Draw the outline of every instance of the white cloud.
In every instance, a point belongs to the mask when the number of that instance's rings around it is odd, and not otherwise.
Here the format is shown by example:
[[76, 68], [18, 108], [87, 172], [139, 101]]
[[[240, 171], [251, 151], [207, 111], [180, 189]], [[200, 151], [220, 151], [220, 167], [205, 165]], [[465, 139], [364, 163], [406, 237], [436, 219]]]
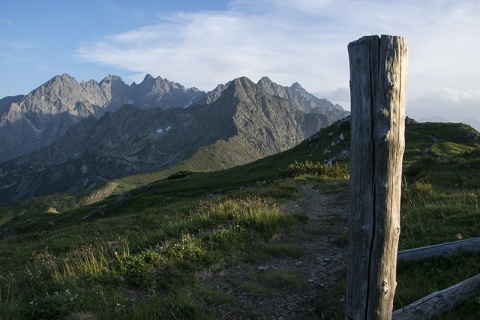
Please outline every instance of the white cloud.
[[[435, 88], [424, 93], [424, 95], [410, 100], [407, 104], [407, 114], [415, 119], [422, 120], [443, 119], [453, 122], [463, 122], [474, 123], [474, 120], [480, 120], [480, 90], [464, 91], [458, 89], [442, 87], [444, 88]], [[480, 131], [480, 126], [476, 128]]]
[[445, 88], [434, 88], [433, 91], [436, 99], [443, 100], [448, 102], [459, 103], [459, 102], [466, 103], [472, 102], [476, 103], [480, 103], [480, 90], [474, 91], [460, 91], [455, 89], [449, 88], [443, 87]]
[[[223, 83], [239, 76], [246, 76], [255, 81], [265, 75], [280, 83], [288, 85], [298, 80], [309, 91], [330, 87], [330, 83], [345, 84], [345, 76], [338, 77], [336, 70], [347, 61], [346, 54], [338, 63], [337, 54], [337, 38], [332, 30], [326, 34], [323, 25], [307, 25], [292, 23], [291, 18], [284, 20], [276, 15], [275, 7], [268, 13], [246, 14], [235, 7], [231, 11], [215, 12], [181, 13], [168, 17], [163, 17], [157, 24], [106, 37], [92, 44], [85, 45], [79, 48], [76, 53], [82, 59], [125, 70], [132, 74], [150, 73], [171, 79], [189, 86], [197, 86], [203, 89], [212, 89], [219, 83]], [[347, 44], [343, 42], [342, 47], [344, 52]], [[281, 14], [286, 19], [287, 13]]]
[[265, 0], [261, 1], [255, 0], [235, 0], [230, 2], [231, 8], [242, 9], [255, 8], [255, 10], [261, 9], [265, 10], [269, 9], [270, 10], [286, 10], [303, 11], [308, 13], [312, 13], [312, 11], [316, 11], [321, 10], [332, 4], [332, 0], [300, 0], [302, 1], [295, 0]]
[[350, 88], [346, 87], [338, 87], [338, 88], [334, 90], [322, 91], [313, 93], [318, 97], [327, 99], [333, 102], [333, 103], [337, 103], [341, 105], [344, 109], [349, 110], [350, 110]]
[[[140, 81], [146, 73], [164, 77], [188, 86], [195, 86], [207, 91], [238, 76], [246, 76], [255, 81], [266, 75], [278, 83], [288, 86], [297, 80], [307, 91], [321, 93], [342, 105], [347, 103], [349, 73], [347, 44], [365, 35], [387, 34], [404, 36], [408, 40], [409, 52], [409, 78], [406, 98], [418, 114], [447, 109], [447, 101], [451, 104], [465, 104], [465, 112], [475, 112], [476, 98], [468, 100], [468, 95], [479, 91], [477, 78], [480, 73], [480, 43], [477, 38], [480, 33], [480, 2], [471, 0], [445, 1], [428, 0], [424, 1], [410, 0], [394, 2], [390, 1], [304, 0], [235, 0], [230, 2], [227, 11], [184, 12], [169, 16], [159, 16], [159, 20], [154, 24], [103, 38], [91, 44], [86, 44], [77, 49], [76, 55], [84, 60], [109, 66], [125, 72], [122, 76], [127, 80]], [[448, 93], [446, 88], [458, 88]], [[455, 114], [446, 112], [450, 118]], [[438, 96], [445, 97], [439, 102]], [[456, 96], [458, 101], [449, 99]], [[433, 106], [445, 106], [440, 109]]]

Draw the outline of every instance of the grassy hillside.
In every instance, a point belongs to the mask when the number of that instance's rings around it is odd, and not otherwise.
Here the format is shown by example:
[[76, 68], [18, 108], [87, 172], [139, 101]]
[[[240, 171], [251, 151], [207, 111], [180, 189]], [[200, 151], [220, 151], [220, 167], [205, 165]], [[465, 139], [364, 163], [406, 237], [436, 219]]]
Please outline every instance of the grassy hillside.
[[[232, 158], [246, 163], [259, 156], [257, 152], [236, 136], [230, 143], [220, 140], [207, 148], [200, 149], [192, 158], [164, 171], [131, 176], [111, 181], [98, 188], [85, 190], [80, 192], [51, 195], [30, 199], [8, 207], [0, 207], [0, 222], [20, 217], [26, 213], [30, 215], [44, 212], [53, 206], [57, 211], [62, 212], [100, 201], [109, 196], [116, 195], [140, 188], [166, 178], [177, 172], [187, 170], [202, 172], [222, 169], [231, 165]], [[241, 166], [217, 172], [210, 172], [210, 180], [221, 188], [228, 188], [232, 184], [238, 187], [246, 183], [250, 184], [263, 179], [275, 179], [279, 172], [296, 160], [302, 160], [322, 161], [331, 159], [346, 163], [350, 144], [349, 131], [349, 123], [343, 122], [338, 122], [333, 125], [331, 130], [323, 130], [317, 135], [296, 147], [283, 153], [254, 162], [245, 167]], [[335, 146], [330, 146], [334, 140], [338, 142]], [[343, 133], [344, 139], [340, 139]]]
[[[349, 122], [338, 122], [291, 150], [248, 164], [214, 172], [195, 172], [193, 167], [177, 167], [174, 171], [131, 177], [113, 182], [109, 187], [116, 190], [114, 194], [98, 202], [82, 205], [91, 194], [87, 193], [49, 196], [30, 200], [2, 210], [0, 253], [0, 319], [111, 319], [112, 315], [119, 319], [216, 319], [215, 309], [204, 307], [235, 303], [203, 283], [198, 275], [208, 272], [227, 270], [244, 263], [252, 256], [268, 258], [263, 252], [270, 240], [309, 221], [304, 213], [283, 214], [280, 204], [287, 200], [298, 199], [300, 185], [319, 183], [347, 192], [347, 184], [333, 184], [338, 180], [348, 180]], [[402, 207], [402, 232], [400, 243], [402, 249], [480, 236], [480, 144], [477, 132], [464, 124], [407, 124]], [[396, 308], [439, 290], [480, 272], [480, 256], [464, 254], [450, 259], [435, 259], [399, 265]], [[477, 319], [480, 311], [478, 294], [460, 308], [442, 319]], [[340, 282], [334, 315], [331, 310], [319, 310], [316, 316], [320, 319], [328, 316], [343, 317], [338, 311], [342, 309], [342, 286]], [[287, 247], [269, 254], [289, 257]], [[322, 165], [331, 162], [333, 167]]]

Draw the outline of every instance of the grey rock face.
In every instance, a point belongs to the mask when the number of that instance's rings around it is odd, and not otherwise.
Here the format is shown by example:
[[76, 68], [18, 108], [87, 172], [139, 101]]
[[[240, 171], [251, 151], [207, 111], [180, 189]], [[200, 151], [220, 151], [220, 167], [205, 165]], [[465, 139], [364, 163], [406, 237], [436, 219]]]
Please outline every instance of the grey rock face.
[[[24, 156], [0, 164], [0, 187], [3, 196], [0, 203], [7, 203], [34, 196], [90, 188], [112, 179], [134, 174], [163, 170], [183, 161], [196, 157], [204, 159], [198, 154], [209, 148], [208, 157], [222, 159], [223, 168], [251, 161], [289, 149], [331, 123], [329, 116], [318, 113], [305, 113], [292, 101], [269, 93], [260, 86], [245, 78], [235, 79], [221, 91], [221, 95], [210, 104], [185, 106], [192, 100], [195, 90], [188, 90], [162, 80], [146, 78], [144, 88], [150, 88], [146, 92], [172, 91], [177, 90], [188, 92], [184, 101], [188, 100], [187, 104], [172, 108], [148, 107], [154, 104], [160, 104], [165, 95], [159, 94], [160, 100], [152, 94], [149, 105], [145, 104], [142, 108], [128, 104], [115, 111], [107, 111], [99, 118], [95, 118], [95, 108], [107, 108], [85, 102], [77, 108], [81, 111], [69, 109], [64, 102], [58, 104], [60, 112], [57, 116], [57, 130], [64, 130], [64, 134], [50, 145]], [[99, 95], [97, 100], [115, 106], [121, 102], [110, 99], [107, 93], [129, 89], [115, 78], [109, 78], [96, 86], [94, 82], [77, 84], [73, 80], [66, 86], [55, 88], [57, 95], [61, 95], [60, 91], [84, 86], [92, 86], [89, 91]], [[41, 135], [47, 128], [39, 118], [35, 123], [27, 117], [22, 117], [26, 112], [17, 104], [12, 104], [9, 115], [18, 118], [19, 130], [33, 130], [34, 134]], [[210, 168], [214, 169], [219, 163], [212, 162]], [[72, 124], [72, 112], [77, 122]], [[83, 116], [88, 117], [80, 121]]]
[[267, 77], [263, 77], [257, 84], [269, 93], [292, 101], [297, 107], [305, 113], [320, 113], [326, 115], [332, 122], [343, 118], [349, 115], [341, 106], [334, 104], [326, 99], [320, 99], [309, 93], [297, 82], [293, 83], [290, 87], [281, 86], [273, 82]]
[[236, 79], [207, 93], [194, 88], [188, 89], [177, 83], [147, 75], [140, 84], [127, 85], [118, 76], [109, 76], [98, 83], [92, 80], [79, 83], [69, 75], [65, 74], [54, 78], [25, 96], [9, 97], [0, 100], [0, 163], [0, 187], [2, 191], [1, 204], [40, 195], [91, 188], [112, 179], [134, 174], [163, 170], [183, 161], [209, 162], [202, 169], [214, 170], [241, 164], [291, 148], [329, 124], [348, 113], [324, 99], [319, 99], [308, 93], [296, 82], [290, 87], [279, 86], [264, 76], [257, 84], [244, 77]]
[[[263, 77], [258, 81], [257, 85], [266, 92], [271, 95], [286, 99], [292, 103], [300, 110], [304, 113], [315, 113], [323, 115], [331, 122], [341, 119], [351, 114], [339, 105], [333, 103], [326, 99], [318, 98], [308, 92], [297, 82], [294, 83], [289, 87], [279, 85], [272, 81], [267, 77]], [[231, 82], [219, 85], [213, 90], [207, 93], [202, 103], [211, 103], [218, 99], [222, 92], [228, 87]]]
[[108, 76], [98, 83], [93, 80], [79, 83], [72, 77], [66, 74], [52, 78], [52, 79], [25, 96], [4, 98], [0, 104], [0, 163], [29, 153], [52, 143], [64, 134], [74, 124], [90, 116], [98, 118], [110, 111], [115, 111], [125, 104], [134, 104], [141, 108], [158, 108], [167, 109], [173, 106], [185, 106], [193, 104], [195, 97], [204, 97], [204, 93], [195, 88], [187, 89], [178, 84], [159, 77], [155, 79], [148, 74], [142, 83], [129, 85], [125, 84], [119, 76]]
[[23, 99], [24, 95], [19, 95], [17, 96], [10, 96], [0, 99], [0, 116], [2, 116], [4, 112], [6, 112], [10, 106], [14, 103], [18, 103], [17, 104]]
[[135, 83], [131, 85], [132, 95], [132, 100], [129, 102], [141, 108], [158, 108], [167, 109], [173, 107], [188, 107], [197, 103], [206, 94], [196, 88], [191, 88], [187, 89], [180, 84], [163, 79], [159, 77], [155, 79], [149, 73], [139, 85], [135, 84]]

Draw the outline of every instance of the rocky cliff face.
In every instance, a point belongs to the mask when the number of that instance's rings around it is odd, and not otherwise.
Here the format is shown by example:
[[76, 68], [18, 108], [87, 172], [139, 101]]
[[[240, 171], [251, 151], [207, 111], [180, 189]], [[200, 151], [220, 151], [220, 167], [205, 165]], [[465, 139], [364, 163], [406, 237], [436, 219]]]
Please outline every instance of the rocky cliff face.
[[270, 93], [260, 86], [255, 84], [246, 78], [240, 78], [235, 80], [225, 91], [226, 96], [233, 96], [238, 99], [237, 106], [237, 111], [234, 117], [234, 121], [239, 131], [239, 135], [241, 136], [265, 156], [280, 152], [292, 147], [299, 143], [308, 137], [310, 132], [315, 132], [331, 123], [325, 116], [319, 115], [315, 115], [317, 122], [307, 122], [307, 114], [301, 110], [295, 102]]
[[305, 113], [318, 113], [326, 115], [332, 122], [343, 118], [349, 115], [341, 106], [334, 104], [326, 99], [320, 99], [309, 93], [297, 82], [293, 83], [290, 87], [281, 86], [273, 82], [268, 77], [264, 77], [257, 82], [259, 86], [272, 95], [278, 96], [289, 100]]
[[23, 99], [24, 95], [19, 95], [17, 96], [10, 96], [0, 99], [0, 115], [3, 115], [4, 113], [4, 112], [8, 111], [9, 107], [14, 103], [18, 103]]
[[173, 107], [188, 107], [199, 103], [206, 95], [206, 93], [195, 88], [186, 88], [180, 84], [163, 79], [159, 77], [155, 79], [150, 75], [146, 75], [143, 81], [138, 85], [134, 83], [131, 85], [132, 95], [131, 103], [140, 108], [158, 108], [167, 109]]
[[[141, 109], [160, 108], [165, 110], [174, 107], [190, 107], [194, 105], [214, 103], [228, 87], [230, 82], [218, 85], [215, 89], [207, 93], [194, 88], [187, 88], [177, 83], [147, 75], [140, 84], [126, 85], [119, 76], [108, 76], [98, 83], [93, 80], [78, 83], [75, 79], [67, 74], [63, 74], [52, 79], [25, 96], [7, 97], [0, 100], [0, 163], [29, 153], [51, 144], [64, 135], [71, 126], [86, 118], [92, 116], [98, 119], [107, 112], [117, 111], [123, 104], [131, 104]], [[281, 86], [264, 77], [256, 84], [270, 95], [286, 99], [306, 114], [315, 113], [323, 115], [323, 121], [332, 122], [349, 114], [340, 107], [326, 100], [317, 98], [305, 91], [297, 82], [290, 87]]]
[[155, 79], [148, 74], [142, 83], [129, 85], [125, 84], [119, 76], [109, 76], [98, 83], [93, 80], [79, 83], [67, 73], [52, 79], [20, 99], [2, 99], [0, 106], [0, 162], [5, 161], [27, 154], [40, 148], [51, 144], [64, 134], [73, 125], [90, 116], [98, 118], [109, 111], [115, 111], [125, 104], [134, 104], [140, 108], [158, 108], [167, 109], [173, 106], [185, 106], [193, 104], [196, 96], [200, 99], [206, 94], [195, 88], [187, 89], [178, 84], [159, 77]]
[[209, 169], [218, 169], [249, 162], [291, 148], [315, 132], [330, 124], [328, 117], [317, 113], [305, 113], [287, 99], [272, 95], [245, 77], [233, 80], [216, 100], [209, 104], [164, 109], [160, 108], [148, 108], [145, 104], [143, 109], [130, 105], [125, 105], [115, 112], [108, 112], [98, 119], [91, 116], [67, 128], [64, 135], [53, 143], [25, 156], [0, 164], [0, 189], [2, 193], [1, 204], [39, 195], [90, 188], [109, 180], [128, 175], [162, 170], [196, 156], [203, 159], [200, 154], [212, 146], [217, 146], [208, 151], [208, 157], [222, 159], [220, 163], [211, 162]]

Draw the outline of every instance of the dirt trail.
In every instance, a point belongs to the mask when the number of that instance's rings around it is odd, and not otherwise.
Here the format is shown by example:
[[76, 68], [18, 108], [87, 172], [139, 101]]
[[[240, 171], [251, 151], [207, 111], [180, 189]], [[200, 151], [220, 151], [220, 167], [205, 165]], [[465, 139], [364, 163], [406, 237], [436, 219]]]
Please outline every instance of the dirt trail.
[[204, 275], [203, 279], [210, 287], [223, 292], [226, 298], [226, 303], [205, 306], [215, 310], [224, 319], [324, 319], [340, 318], [344, 307], [344, 296], [338, 285], [345, 280], [338, 278], [345, 276], [343, 272], [347, 250], [346, 245], [348, 201], [348, 188], [345, 182], [313, 185], [301, 187], [303, 198], [297, 201], [291, 201], [283, 205], [284, 212], [302, 212], [309, 216], [309, 221], [293, 230], [279, 236], [269, 242], [286, 245], [292, 248], [298, 248], [299, 256], [294, 258], [274, 258], [258, 263], [246, 263], [219, 273]]

